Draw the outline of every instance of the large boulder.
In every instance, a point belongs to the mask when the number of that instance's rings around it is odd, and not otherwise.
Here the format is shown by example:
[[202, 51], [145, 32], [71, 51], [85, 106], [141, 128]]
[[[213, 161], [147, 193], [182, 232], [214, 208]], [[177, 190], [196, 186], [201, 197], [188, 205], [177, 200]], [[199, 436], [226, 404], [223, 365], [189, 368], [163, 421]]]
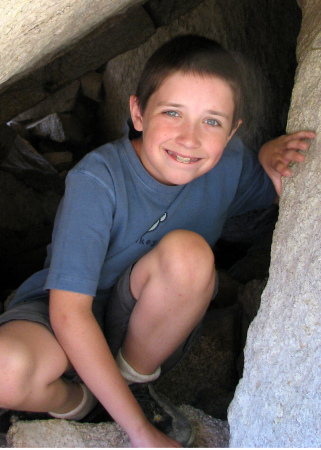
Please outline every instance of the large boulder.
[[0, 78], [0, 82], [10, 84], [15, 79], [21, 78], [26, 73], [51, 61], [90, 32], [103, 23], [106, 19], [124, 12], [131, 6], [141, 3], [141, 0], [94, 1], [90, 0], [65, 0], [57, 2], [47, 2], [43, 0], [35, 0], [27, 3], [22, 0], [8, 0], [2, 6], [1, 22], [2, 28], [2, 36], [0, 48], [2, 68]]
[[0, 45], [1, 64], [0, 83], [0, 125], [44, 100], [66, 84], [93, 70], [103, 67], [110, 59], [143, 43], [155, 32], [156, 27], [169, 22], [199, 4], [201, 0], [189, 0], [182, 3], [176, 0], [168, 0], [164, 2], [157, 0], [150, 0], [144, 4], [143, 0], [121, 0], [113, 1], [93, 0], [68, 1], [64, 0], [48, 3], [42, 0], [27, 2], [10, 0], [1, 6], [1, 17], [0, 22], [2, 33]]
[[237, 388], [235, 397], [230, 407], [228, 416], [231, 432], [230, 447], [321, 447], [321, 422], [320, 418], [321, 402], [320, 380], [321, 372], [321, 293], [320, 263], [321, 257], [321, 237], [320, 233], [321, 211], [320, 207], [321, 195], [321, 159], [320, 150], [321, 112], [320, 105], [321, 87], [320, 83], [321, 63], [321, 11], [318, 3], [313, 0], [302, 0], [303, 21], [298, 43], [298, 66], [288, 122], [288, 132], [305, 129], [316, 130], [317, 135], [303, 163], [294, 167], [292, 178], [284, 180], [280, 206], [280, 214], [274, 235], [271, 258], [270, 276], [261, 301], [261, 308], [249, 331], [245, 352], [244, 376]]
[[[8, 433], [7, 440], [9, 446], [16, 448], [87, 448], [91, 447], [100, 448], [125, 448], [130, 446], [128, 437], [118, 424], [111, 422], [96, 424], [69, 422], [62, 420], [52, 420], [44, 421], [40, 420], [31, 422], [23, 421], [18, 422], [13, 425]], [[210, 417], [198, 410], [189, 406], [184, 406], [180, 409], [194, 424], [197, 434], [194, 447], [219, 448], [223, 448], [228, 446], [229, 433], [227, 422], [221, 421]]]

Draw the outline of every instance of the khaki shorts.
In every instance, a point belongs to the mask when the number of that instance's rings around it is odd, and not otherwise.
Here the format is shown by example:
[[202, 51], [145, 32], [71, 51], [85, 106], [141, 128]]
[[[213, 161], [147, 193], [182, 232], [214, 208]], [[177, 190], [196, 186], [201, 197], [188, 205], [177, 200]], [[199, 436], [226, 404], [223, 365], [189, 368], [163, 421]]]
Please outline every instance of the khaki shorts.
[[[105, 309], [92, 310], [99, 324], [102, 329], [113, 355], [116, 356], [123, 343], [127, 330], [130, 317], [136, 302], [129, 290], [130, 276], [134, 263], [124, 271], [115, 285], [105, 303]], [[53, 335], [54, 333], [50, 324], [49, 315], [49, 298], [43, 298], [19, 303], [10, 308], [0, 316], [0, 325], [13, 320], [25, 320], [43, 324]], [[188, 352], [201, 333], [202, 321], [192, 332], [188, 337], [179, 347], [162, 365], [162, 376], [176, 365]], [[74, 380], [79, 379], [75, 371], [71, 371], [65, 374], [66, 378]], [[218, 282], [217, 280], [213, 297], [214, 298], [218, 290]]]

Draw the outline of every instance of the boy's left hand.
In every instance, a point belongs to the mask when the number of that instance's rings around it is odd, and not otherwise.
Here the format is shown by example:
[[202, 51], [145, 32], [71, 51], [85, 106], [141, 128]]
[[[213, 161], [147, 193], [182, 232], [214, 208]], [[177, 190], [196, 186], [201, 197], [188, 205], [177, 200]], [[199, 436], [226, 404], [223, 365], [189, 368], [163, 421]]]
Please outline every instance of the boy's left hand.
[[305, 156], [297, 151], [299, 150], [306, 151], [310, 148], [310, 143], [305, 140], [315, 138], [315, 133], [311, 131], [300, 131], [295, 133], [281, 136], [268, 142], [261, 147], [259, 154], [259, 159], [264, 169], [271, 179], [276, 189], [278, 195], [280, 195], [282, 190], [281, 176], [289, 177], [293, 174], [288, 166], [291, 161], [302, 162], [305, 160]]

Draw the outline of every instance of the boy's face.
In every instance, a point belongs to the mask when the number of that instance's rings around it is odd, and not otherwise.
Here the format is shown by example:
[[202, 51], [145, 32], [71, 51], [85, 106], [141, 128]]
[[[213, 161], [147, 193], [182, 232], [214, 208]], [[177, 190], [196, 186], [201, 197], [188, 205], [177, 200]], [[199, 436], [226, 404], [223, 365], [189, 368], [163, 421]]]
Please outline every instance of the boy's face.
[[135, 129], [143, 132], [142, 137], [132, 143], [143, 165], [150, 175], [160, 182], [167, 185], [181, 185], [187, 183], [211, 170], [221, 158], [223, 151], [236, 129], [231, 132], [234, 108], [233, 92], [226, 82], [218, 78], [177, 72], [167, 78], [156, 92], [150, 97], [145, 112], [141, 114], [136, 96], [131, 96], [130, 101], [131, 114]]

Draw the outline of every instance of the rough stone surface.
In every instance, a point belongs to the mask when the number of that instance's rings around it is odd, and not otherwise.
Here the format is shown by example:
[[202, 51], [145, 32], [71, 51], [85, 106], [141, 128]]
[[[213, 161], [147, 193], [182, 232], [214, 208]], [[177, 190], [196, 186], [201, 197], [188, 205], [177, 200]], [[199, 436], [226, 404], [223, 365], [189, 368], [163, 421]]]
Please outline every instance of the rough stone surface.
[[[130, 447], [128, 437], [118, 424], [111, 422], [107, 423], [93, 424], [70, 422], [63, 420], [50, 420], [46, 421], [34, 421], [32, 422], [20, 421], [16, 423], [11, 427], [7, 436], [7, 442], [10, 447], [17, 448], [92, 448], [119, 448]], [[226, 421], [221, 421], [208, 416], [201, 411], [189, 406], [183, 406], [180, 408], [195, 425], [197, 432], [197, 436], [195, 442], [194, 447], [199, 448], [225, 448], [228, 446], [229, 434], [228, 426]]]
[[128, 440], [126, 435], [122, 430], [120, 426], [114, 423], [98, 424], [84, 424], [62, 420], [50, 420], [46, 421], [35, 421], [31, 422], [25, 421], [19, 421], [10, 428], [7, 438], [7, 442], [10, 447], [35, 448], [73, 448], [104, 447], [115, 448], [128, 447]]
[[243, 319], [248, 327], [253, 320], [255, 318], [260, 307], [261, 300], [261, 296], [267, 283], [267, 278], [262, 280], [253, 280], [248, 283], [240, 288], [239, 291], [238, 301], [241, 303], [243, 311]]
[[35, 120], [39, 119], [53, 113], [57, 113], [69, 111], [72, 111], [75, 105], [76, 98], [80, 85], [80, 80], [76, 80], [56, 92], [41, 102], [35, 107], [22, 113], [15, 118], [16, 122]]
[[59, 192], [63, 192], [63, 181], [60, 179], [59, 174], [53, 166], [39, 154], [30, 143], [19, 136], [17, 136], [7, 156], [1, 164], [0, 168], [5, 171], [9, 172], [14, 175], [19, 179], [24, 181], [28, 185], [39, 191], [51, 189], [55, 189]]
[[[27, 2], [23, 0], [9, 0], [1, 3], [1, 43], [0, 47], [1, 61], [1, 71], [0, 82], [16, 78], [27, 71], [44, 64], [45, 59], [48, 63], [66, 48], [90, 32], [108, 18], [123, 12], [133, 5], [142, 3], [138, 0], [107, 0], [102, 1], [84, 0], [74, 0], [51, 2], [44, 0], [35, 0]], [[74, 26], [78, 23], [82, 26]]]
[[[18, 114], [34, 106], [64, 85], [81, 76], [87, 72], [98, 68], [117, 55], [142, 43], [154, 32], [154, 26], [151, 20], [143, 8], [139, 7], [124, 14], [110, 18], [74, 44], [69, 46], [62, 52], [49, 59], [46, 55], [33, 67], [32, 73], [26, 72], [22, 74], [18, 73], [9, 84], [4, 82], [0, 87], [0, 123], [6, 122]], [[25, 51], [33, 59], [35, 49], [26, 46]], [[80, 29], [82, 21], [78, 23]], [[137, 34], [137, 29], [141, 30]]]
[[63, 113], [59, 114], [53, 113], [38, 121], [28, 126], [28, 129], [31, 130], [33, 134], [39, 137], [47, 138], [53, 141], [58, 142], [64, 142], [68, 141], [80, 143], [83, 141], [84, 137], [82, 130], [78, 121], [72, 115], [67, 113]]
[[319, 3], [313, 0], [302, 0], [303, 20], [302, 29], [298, 41], [298, 66], [288, 123], [288, 132], [303, 129], [313, 129], [318, 133], [307, 155], [305, 163], [293, 167], [294, 177], [284, 180], [280, 206], [280, 214], [273, 240], [269, 281], [263, 294], [259, 313], [250, 327], [245, 352], [245, 363], [244, 376], [237, 388], [235, 397], [230, 407], [228, 416], [231, 430], [230, 447], [321, 447], [321, 423], [320, 419], [321, 401], [320, 381], [321, 377], [321, 300], [320, 295], [321, 289], [320, 266], [321, 251], [320, 224], [321, 218], [320, 201], [321, 195], [320, 172], [321, 119], [320, 104], [321, 88], [320, 84], [321, 62], [320, 38], [321, 18]]
[[246, 342], [248, 330], [250, 325], [256, 316], [260, 307], [261, 299], [262, 294], [267, 283], [267, 279], [262, 279], [260, 280], [252, 280], [245, 285], [239, 288], [238, 302], [242, 305], [241, 335], [240, 340], [239, 347], [241, 351], [237, 361], [237, 369], [239, 378], [242, 378], [244, 367], [244, 349]]
[[86, 73], [81, 79], [81, 87], [83, 95], [97, 102], [101, 102], [103, 93], [102, 84], [103, 75], [94, 71], [93, 71]]
[[[59, 447], [68, 448], [88, 448], [92, 447], [99, 448], [117, 448], [129, 447], [128, 439], [126, 435], [118, 425], [112, 422], [107, 422], [103, 421], [97, 424], [87, 423], [79, 423], [55, 420], [15, 420], [7, 435], [0, 432], [0, 448], [12, 447], [15, 448], [55, 448]], [[208, 415], [202, 411], [190, 406], [182, 405], [179, 409], [190, 419], [196, 429], [197, 436], [194, 445], [197, 448], [227, 448], [229, 440], [229, 428], [226, 420], [219, 420]]]
[[185, 14], [189, 11], [193, 9], [204, 0], [184, 0], [184, 3], [180, 0], [166, 0], [166, 3], [162, 0], [148, 0], [144, 5], [144, 7], [147, 11], [155, 24], [158, 26], [163, 26], [168, 24], [175, 19]]

